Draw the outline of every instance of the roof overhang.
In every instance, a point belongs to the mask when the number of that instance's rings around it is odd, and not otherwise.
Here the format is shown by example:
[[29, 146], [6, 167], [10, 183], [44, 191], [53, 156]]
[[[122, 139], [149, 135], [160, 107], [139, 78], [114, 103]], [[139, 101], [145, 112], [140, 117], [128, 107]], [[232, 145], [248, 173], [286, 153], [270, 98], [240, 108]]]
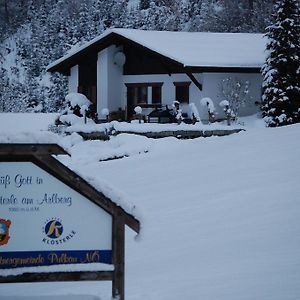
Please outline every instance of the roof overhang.
[[188, 72], [195, 73], [211, 73], [215, 72], [222, 73], [260, 73], [261, 71], [261, 67], [257, 66], [248, 66], [250, 67], [242, 66], [238, 67], [234, 66], [200, 66], [202, 67], [194, 66], [187, 66], [183, 68]]

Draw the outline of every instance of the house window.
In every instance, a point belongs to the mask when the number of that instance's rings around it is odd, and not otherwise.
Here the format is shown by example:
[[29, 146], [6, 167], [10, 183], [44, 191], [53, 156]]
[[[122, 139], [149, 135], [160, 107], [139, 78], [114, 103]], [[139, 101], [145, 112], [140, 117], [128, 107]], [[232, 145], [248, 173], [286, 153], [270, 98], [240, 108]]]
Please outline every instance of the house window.
[[191, 83], [192, 82], [174, 82], [175, 88], [175, 100], [181, 103], [189, 103], [189, 87]]
[[127, 97], [128, 105], [131, 106], [139, 105], [143, 107], [148, 107], [159, 106], [161, 105], [162, 97], [162, 91], [161, 86], [162, 88], [163, 83], [159, 82], [155, 82], [153, 83], [126, 83], [127, 89]]
[[161, 102], [161, 96], [162, 92], [161, 91], [161, 86], [163, 85], [158, 85], [156, 86], [152, 86], [152, 104], [159, 104], [160, 106]]
[[133, 88], [133, 103], [136, 104], [147, 104], [148, 100], [148, 90], [147, 86], [138, 86]]

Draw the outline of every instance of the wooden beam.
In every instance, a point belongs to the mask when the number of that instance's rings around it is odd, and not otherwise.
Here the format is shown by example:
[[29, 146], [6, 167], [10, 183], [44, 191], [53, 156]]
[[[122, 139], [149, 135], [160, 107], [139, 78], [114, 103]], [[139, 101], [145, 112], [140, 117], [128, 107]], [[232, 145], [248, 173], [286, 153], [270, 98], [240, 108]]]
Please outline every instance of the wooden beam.
[[198, 88], [201, 92], [202, 90], [202, 85], [195, 77], [191, 72], [186, 72], [187, 75]]
[[65, 154], [69, 155], [63, 148], [56, 144], [0, 144], [0, 155], [27, 155], [31, 154], [38, 155], [54, 155]]
[[113, 263], [115, 268], [113, 276], [112, 288], [112, 292], [113, 298], [116, 298], [120, 300], [125, 300], [125, 264], [124, 260], [125, 252], [125, 223], [123, 218], [123, 214], [121, 210], [119, 210], [116, 217], [114, 218], [113, 225]]
[[189, 72], [192, 73], [239, 73], [261, 73], [261, 67], [241, 67], [243, 66], [237, 67], [228, 67], [208, 66], [186, 66], [184, 69]]
[[47, 282], [70, 281], [107, 281], [112, 280], [113, 276], [113, 271], [79, 271], [77, 272], [63, 272], [29, 273], [24, 273], [20, 275], [0, 276], [0, 283], [16, 283], [37, 282]]

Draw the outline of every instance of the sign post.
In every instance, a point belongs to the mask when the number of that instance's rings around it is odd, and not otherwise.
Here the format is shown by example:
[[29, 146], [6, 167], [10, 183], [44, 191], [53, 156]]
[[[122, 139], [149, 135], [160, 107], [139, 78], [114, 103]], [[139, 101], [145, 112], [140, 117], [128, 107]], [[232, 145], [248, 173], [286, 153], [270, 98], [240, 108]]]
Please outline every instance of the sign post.
[[[124, 259], [125, 225], [127, 225], [138, 233], [140, 228], [139, 221], [126, 212], [80, 177], [58, 161], [51, 155], [67, 154], [63, 149], [56, 145], [48, 144], [0, 144], [0, 270], [25, 268], [25, 273], [18, 275], [0, 276], [0, 283], [51, 281], [112, 280], [112, 295], [124, 300]], [[101, 270], [97, 271], [72, 271], [72, 266], [97, 263]], [[40, 272], [34, 267], [51, 266], [55, 270]], [[71, 268], [66, 271], [55, 268], [61, 264], [65, 268]]]

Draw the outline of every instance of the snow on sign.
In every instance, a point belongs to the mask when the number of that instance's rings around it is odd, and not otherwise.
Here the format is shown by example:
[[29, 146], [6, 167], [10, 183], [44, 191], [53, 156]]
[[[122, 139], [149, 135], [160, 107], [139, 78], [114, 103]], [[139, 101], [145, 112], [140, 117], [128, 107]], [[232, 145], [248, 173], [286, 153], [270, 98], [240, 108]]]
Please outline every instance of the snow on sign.
[[[67, 154], [62, 148], [53, 144], [0, 144], [0, 283], [17, 282], [97, 280], [112, 280], [112, 296], [124, 300], [124, 260], [125, 224], [138, 233], [140, 229], [140, 222], [127, 212], [53, 157], [53, 155]], [[79, 270], [76, 266], [88, 266]], [[91, 268], [86, 264], [94, 264]], [[97, 266], [95, 271], [95, 262]]]
[[0, 268], [27, 267], [58, 264], [91, 263], [98, 262], [112, 264], [112, 216], [92, 202], [31, 162], [0, 162], [0, 209], [1, 213], [0, 228], [0, 233], [4, 237], [0, 238]]

